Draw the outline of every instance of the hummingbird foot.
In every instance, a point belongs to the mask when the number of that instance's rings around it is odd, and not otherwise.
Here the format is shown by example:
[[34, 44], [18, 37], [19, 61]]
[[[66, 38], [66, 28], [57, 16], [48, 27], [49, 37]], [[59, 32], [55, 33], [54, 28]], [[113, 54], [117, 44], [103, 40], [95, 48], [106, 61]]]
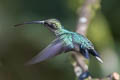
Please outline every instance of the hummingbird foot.
[[86, 72], [84, 72], [80, 75], [78, 80], [84, 80], [90, 76], [90, 74], [87, 70]]

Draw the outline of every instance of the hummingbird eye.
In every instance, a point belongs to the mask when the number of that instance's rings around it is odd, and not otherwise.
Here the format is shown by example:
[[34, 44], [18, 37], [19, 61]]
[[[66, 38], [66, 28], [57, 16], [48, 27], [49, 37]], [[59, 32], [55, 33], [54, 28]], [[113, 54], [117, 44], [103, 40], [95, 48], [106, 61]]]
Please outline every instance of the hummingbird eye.
[[46, 25], [53, 29], [56, 29], [56, 24], [51, 23], [47, 23], [46, 21], [45, 25]]
[[56, 30], [57, 26], [54, 22], [52, 25]]
[[56, 27], [56, 24], [55, 23], [51, 24], [55, 27]]

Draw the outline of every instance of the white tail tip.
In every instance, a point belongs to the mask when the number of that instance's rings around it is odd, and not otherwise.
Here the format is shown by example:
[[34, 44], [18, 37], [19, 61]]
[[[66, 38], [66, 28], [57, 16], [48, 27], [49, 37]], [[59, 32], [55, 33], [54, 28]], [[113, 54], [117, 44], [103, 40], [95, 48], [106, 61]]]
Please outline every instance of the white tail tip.
[[103, 60], [101, 58], [96, 56], [96, 59], [102, 63], [103, 63]]

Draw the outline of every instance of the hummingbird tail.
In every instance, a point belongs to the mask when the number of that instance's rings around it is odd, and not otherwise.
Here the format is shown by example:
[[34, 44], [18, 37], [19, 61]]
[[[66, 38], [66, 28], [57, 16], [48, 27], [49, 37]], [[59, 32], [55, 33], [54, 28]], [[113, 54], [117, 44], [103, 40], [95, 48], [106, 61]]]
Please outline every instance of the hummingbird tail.
[[97, 50], [91, 49], [89, 51], [92, 55], [96, 57], [96, 58], [99, 62], [103, 63], [103, 61], [100, 56], [96, 51]]
[[99, 57], [96, 56], [96, 58], [99, 62], [103, 63], [103, 60]]

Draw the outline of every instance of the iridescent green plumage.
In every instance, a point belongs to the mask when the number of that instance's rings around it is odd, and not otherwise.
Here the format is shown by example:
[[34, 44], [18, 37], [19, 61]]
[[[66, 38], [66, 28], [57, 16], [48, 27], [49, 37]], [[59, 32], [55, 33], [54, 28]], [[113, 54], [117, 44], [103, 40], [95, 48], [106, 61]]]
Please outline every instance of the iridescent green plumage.
[[82, 54], [85, 58], [89, 58], [89, 54], [91, 54], [96, 57], [96, 59], [100, 61], [101, 62], [103, 62], [100, 57], [98, 53], [96, 52], [92, 43], [84, 36], [75, 32], [72, 32], [65, 29], [58, 20], [54, 19], [49, 19], [47, 20], [39, 21], [25, 22], [22, 24], [15, 25], [17, 26], [25, 24], [43, 24], [51, 31], [56, 35], [56, 39], [46, 48], [40, 53], [32, 59], [32, 60], [28, 62], [28, 64], [32, 64], [40, 62], [50, 58], [59, 54], [63, 52], [74, 51], [78, 53], [82, 53]]

